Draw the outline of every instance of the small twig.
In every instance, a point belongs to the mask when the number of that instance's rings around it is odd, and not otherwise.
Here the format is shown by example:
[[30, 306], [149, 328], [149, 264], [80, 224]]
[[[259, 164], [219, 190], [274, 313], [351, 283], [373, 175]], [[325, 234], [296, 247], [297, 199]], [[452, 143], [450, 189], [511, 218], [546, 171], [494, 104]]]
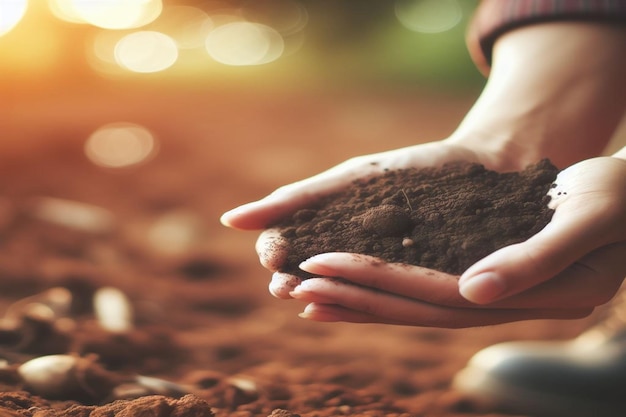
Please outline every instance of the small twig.
[[414, 210], [412, 206], [408, 197], [408, 196], [404, 190], [405, 189], [401, 189], [401, 191], [404, 197], [411, 212], [415, 211]]

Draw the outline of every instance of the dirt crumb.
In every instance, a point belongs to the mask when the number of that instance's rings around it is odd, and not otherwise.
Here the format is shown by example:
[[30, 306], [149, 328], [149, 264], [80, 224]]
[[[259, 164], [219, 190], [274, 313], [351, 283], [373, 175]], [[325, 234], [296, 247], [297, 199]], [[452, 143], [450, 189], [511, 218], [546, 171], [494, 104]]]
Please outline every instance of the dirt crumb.
[[382, 258], [388, 262], [407, 263], [459, 275], [476, 261], [502, 247], [523, 241], [538, 232], [550, 221], [553, 211], [548, 208], [548, 192], [559, 170], [548, 160], [543, 160], [519, 172], [498, 173], [476, 163], [460, 162], [447, 164], [439, 168], [393, 170], [374, 178], [356, 182], [345, 191], [325, 198], [316, 206], [303, 209], [278, 224], [289, 243], [287, 262], [281, 270], [306, 278], [307, 274], [297, 268], [303, 260], [319, 253], [341, 251], [366, 254]]

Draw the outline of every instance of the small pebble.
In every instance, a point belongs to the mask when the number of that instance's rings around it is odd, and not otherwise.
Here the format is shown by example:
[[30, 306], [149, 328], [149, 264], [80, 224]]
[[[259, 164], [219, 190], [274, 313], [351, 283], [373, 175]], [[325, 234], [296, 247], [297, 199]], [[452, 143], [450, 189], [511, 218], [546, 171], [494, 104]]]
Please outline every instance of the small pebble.
[[34, 218], [54, 224], [83, 232], [94, 233], [104, 233], [109, 232], [113, 229], [115, 222], [113, 214], [105, 208], [81, 202], [64, 199], [48, 197], [41, 197], [33, 200], [31, 208], [31, 214]]
[[365, 230], [383, 237], [400, 235], [404, 233], [409, 229], [411, 222], [407, 209], [392, 205], [381, 205], [368, 209], [362, 216], [362, 225]]
[[121, 333], [130, 331], [134, 328], [133, 309], [130, 301], [124, 292], [114, 287], [102, 287], [95, 292], [93, 302], [94, 312], [99, 323], [102, 328], [108, 331]]

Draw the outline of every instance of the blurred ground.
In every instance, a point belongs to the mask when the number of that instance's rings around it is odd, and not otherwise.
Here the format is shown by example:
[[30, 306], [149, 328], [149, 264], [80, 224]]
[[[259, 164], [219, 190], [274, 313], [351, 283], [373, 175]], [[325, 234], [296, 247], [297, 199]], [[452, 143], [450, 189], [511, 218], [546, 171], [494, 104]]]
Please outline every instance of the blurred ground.
[[[221, 212], [261, 197], [284, 184], [318, 173], [350, 157], [440, 139], [451, 133], [475, 99], [483, 80], [470, 61], [462, 38], [476, 1], [408, 0], [393, 1], [190, 0], [114, 2], [113, 24], [128, 19], [128, 7], [163, 6], [159, 17], [140, 26], [113, 27], [57, 13], [78, 2], [51, 0], [11, 3], [26, 10], [24, 17], [0, 22], [0, 234], [0, 416], [55, 417], [147, 415], [189, 417], [214, 415], [226, 417], [365, 416], [502, 416], [476, 407], [448, 388], [453, 376], [477, 350], [496, 342], [520, 339], [559, 339], [575, 335], [593, 319], [568, 322], [542, 321], [464, 330], [448, 330], [369, 325], [311, 323], [296, 317], [303, 305], [271, 298], [267, 290], [269, 275], [258, 263], [254, 249], [256, 233], [231, 231], [218, 224]], [[110, 379], [89, 379], [81, 372], [74, 390], [58, 377], [51, 378], [64, 394], [53, 400], [38, 396], [16, 372], [21, 363], [49, 354], [74, 354], [93, 359], [115, 379], [139, 373], [174, 383], [148, 386], [134, 382], [109, 392], [103, 389]], [[206, 46], [207, 36], [232, 21], [267, 25], [284, 49], [273, 64], [259, 65], [244, 54], [235, 62], [224, 63]], [[204, 19], [193, 37], [199, 43], [191, 49], [179, 48], [177, 61], [159, 69], [132, 68], [115, 51], [125, 37], [147, 29], [182, 43], [190, 35], [177, 5], [194, 6], [190, 20]], [[149, 137], [133, 137], [130, 130], [116, 131], [117, 145], [87, 150], [92, 134], [110, 123], [130, 123]], [[122, 290], [133, 309], [125, 330], [108, 328], [107, 323], [124, 312], [122, 299], [109, 298], [103, 309], [94, 302], [108, 286]], [[238, 48], [256, 57], [264, 39], [248, 39], [245, 32], [226, 40], [222, 53]], [[155, 147], [141, 163], [117, 167], [103, 166], [107, 156], [118, 161], [145, 149], [146, 143]], [[124, 58], [144, 57], [149, 65], [154, 59], [146, 42]]]
[[[72, 327], [52, 326], [65, 342], [48, 348], [44, 343], [2, 339], [0, 352], [7, 360], [5, 374], [23, 361], [42, 354], [72, 352], [99, 354], [105, 367], [117, 373], [137, 372], [195, 386], [193, 392], [221, 416], [269, 416], [275, 408], [306, 416], [457, 416], [499, 415], [479, 412], [448, 388], [452, 377], [477, 350], [496, 342], [525, 338], [540, 339], [564, 338], [577, 334], [587, 322], [540, 321], [466, 330], [446, 330], [367, 325], [309, 323], [296, 317], [303, 305], [273, 299], [265, 289], [270, 277], [258, 264], [254, 250], [255, 233], [230, 231], [218, 224], [219, 215], [227, 209], [262, 196], [281, 185], [316, 173], [349, 157], [442, 138], [452, 131], [475, 97], [475, 91], [455, 95], [416, 88], [318, 91], [271, 88], [240, 89], [143, 88], [134, 84], [112, 88], [105, 83], [85, 90], [48, 87], [35, 93], [7, 88], [7, 98], [0, 105], [0, 290], [3, 313], [15, 301], [59, 285], [70, 289], [77, 300], [69, 315]], [[113, 121], [131, 121], [150, 129], [159, 144], [159, 152], [144, 164], [122, 168], [104, 168], [93, 164], [84, 153], [85, 138], [98, 127]], [[104, 285], [118, 287], [129, 297], [135, 311], [135, 337], [107, 332], [94, 317], [89, 297]], [[47, 200], [50, 196], [104, 208], [112, 220], [100, 231], [36, 215]], [[28, 394], [16, 401], [15, 393], [24, 386], [3, 374], [0, 407], [11, 408], [26, 416], [88, 415], [94, 408], [68, 413], [73, 403], [41, 400]], [[166, 222], [170, 234], [154, 232]]]

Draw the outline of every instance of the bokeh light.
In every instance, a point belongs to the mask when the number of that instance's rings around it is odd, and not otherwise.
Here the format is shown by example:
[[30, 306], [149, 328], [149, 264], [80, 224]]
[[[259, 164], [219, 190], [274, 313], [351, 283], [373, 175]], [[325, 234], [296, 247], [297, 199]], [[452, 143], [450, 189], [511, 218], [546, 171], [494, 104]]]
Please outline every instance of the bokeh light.
[[114, 52], [116, 61], [121, 66], [131, 71], [141, 73], [148, 73], [161, 71], [167, 69], [175, 63], [178, 57], [178, 48], [176, 42], [170, 37], [160, 32], [152, 31], [139, 31], [125, 36], [117, 42]]
[[79, 19], [95, 26], [107, 29], [129, 29], [141, 27], [153, 21], [161, 14], [163, 7], [162, 0], [102, 0], [98, 1], [90, 0], [72, 0], [71, 3], [66, 5], [61, 9], [67, 11], [71, 10], [70, 16], [74, 19]]
[[242, 15], [249, 20], [267, 25], [273, 28], [284, 36], [287, 36], [302, 31], [308, 23], [309, 16], [306, 8], [302, 3], [292, 0], [268, 0], [264, 1], [252, 0], [248, 0], [242, 8]]
[[87, 140], [84, 148], [86, 156], [96, 165], [105, 167], [118, 168], [134, 165], [144, 162], [156, 154], [158, 145], [152, 133], [144, 127], [133, 123], [113, 123], [101, 127], [91, 134]]
[[[321, 2], [297, 0], [0, 0], [0, 33], [14, 27], [9, 34], [0, 38], [0, 69], [6, 84], [16, 80], [29, 80], [48, 85], [57, 80], [68, 85], [97, 82], [125, 82], [141, 79], [146, 82], [191, 83], [207, 86], [216, 82], [235, 82], [251, 80], [254, 84], [262, 78], [272, 83], [298, 83], [302, 75], [312, 80], [349, 78], [351, 82], [359, 81], [352, 75], [361, 74], [360, 78], [377, 77], [394, 82], [411, 79], [420, 82], [453, 77], [465, 84], [460, 78], [475, 68], [465, 56], [453, 62], [451, 56], [466, 51], [461, 27], [479, 0], [395, 0], [388, 2], [363, 0], [355, 17], [355, 8], [341, 2]], [[445, 31], [436, 37], [423, 34]], [[473, 76], [467, 84], [483, 80]], [[18, 11], [9, 13], [8, 6]]]
[[170, 6], [164, 10], [162, 14], [152, 27], [157, 29], [162, 32], [168, 34], [176, 43], [180, 49], [186, 49], [203, 48], [206, 37], [214, 27], [213, 21], [206, 12], [196, 7], [188, 6]]
[[395, 13], [397, 18], [402, 25], [408, 29], [416, 32], [427, 33], [437, 33], [444, 32], [451, 29], [461, 22], [463, 13], [458, 0], [397, 0], [395, 4]]
[[120, 67], [115, 58], [115, 47], [118, 43], [125, 35], [123, 32], [117, 31], [101, 30], [92, 37], [86, 39], [86, 54], [88, 62], [92, 68], [102, 73], [119, 73]]
[[163, 254], [176, 255], [181, 255], [190, 250], [200, 242], [203, 222], [196, 213], [181, 209], [165, 213], [158, 217], [149, 227], [145, 236], [151, 248]]
[[257, 65], [265, 64], [276, 60], [284, 53], [284, 41], [280, 33], [268, 26], [257, 23], [240, 21], [225, 24], [214, 29], [206, 39], [206, 49], [210, 56], [216, 61], [226, 65], [236, 66]]
[[59, 19], [67, 22], [74, 23], [86, 23], [84, 19], [80, 15], [75, 6], [76, 0], [48, 0], [48, 4], [51, 11], [54, 16]]
[[28, 0], [2, 0], [0, 3], [0, 37], [13, 29], [22, 19], [26, 11], [28, 4]]

